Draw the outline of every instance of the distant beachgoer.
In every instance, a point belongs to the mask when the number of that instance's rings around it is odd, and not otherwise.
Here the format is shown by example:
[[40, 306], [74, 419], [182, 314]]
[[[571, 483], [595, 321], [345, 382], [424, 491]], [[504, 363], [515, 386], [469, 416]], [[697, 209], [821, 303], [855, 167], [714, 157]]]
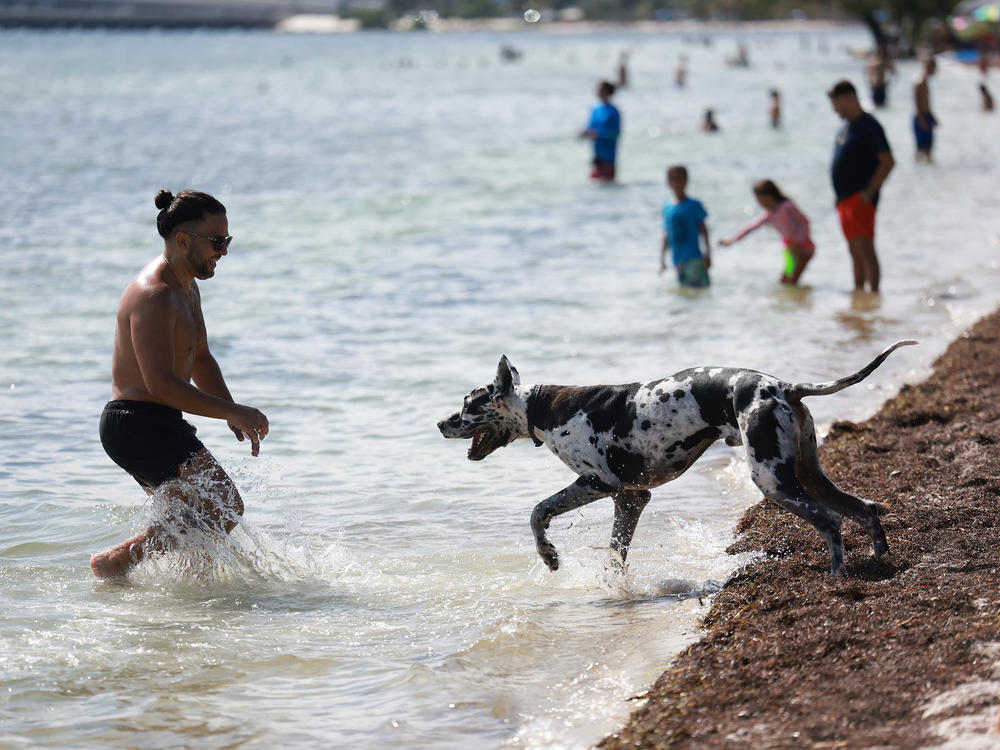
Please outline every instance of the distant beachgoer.
[[815, 247], [810, 235], [809, 221], [792, 200], [785, 196], [775, 183], [767, 178], [754, 184], [753, 192], [764, 213], [747, 224], [731, 237], [719, 241], [719, 246], [728, 246], [738, 241], [765, 223], [770, 224], [780, 232], [784, 246], [785, 267], [779, 281], [784, 284], [796, 284], [815, 253]]
[[705, 132], [715, 132], [720, 130], [719, 126], [714, 117], [714, 109], [709, 108], [704, 111], [701, 127], [701, 130]]
[[593, 157], [591, 178], [601, 181], [614, 181], [616, 174], [616, 149], [621, 127], [621, 119], [619, 111], [609, 100], [615, 91], [615, 86], [606, 80], [598, 84], [597, 93], [600, 103], [593, 108], [587, 128], [580, 133], [580, 137], [593, 140]]
[[[669, 247], [672, 254], [672, 261], [677, 271], [679, 284], [686, 287], [707, 287], [710, 283], [708, 270], [711, 266], [710, 239], [705, 221], [707, 214], [701, 202], [687, 196], [686, 191], [688, 176], [685, 166], [675, 165], [667, 169], [667, 184], [674, 193], [675, 201], [664, 203], [663, 214], [664, 233], [660, 259], [660, 274], [666, 271], [666, 254]], [[700, 246], [700, 239], [704, 239], [704, 255]]]
[[502, 62], [515, 62], [519, 60], [523, 57], [523, 51], [513, 45], [505, 44], [500, 47], [500, 58]]
[[[250, 439], [252, 455], [258, 456], [260, 442], [268, 433], [268, 418], [255, 408], [235, 403], [208, 345], [199, 289], [195, 281], [211, 278], [231, 243], [225, 207], [209, 194], [187, 190], [174, 195], [163, 189], [156, 197], [158, 233], [164, 238], [164, 251], [144, 267], [125, 289], [118, 310], [112, 365], [112, 394], [100, 420], [100, 436], [105, 452], [149, 493], [170, 482], [164, 489], [180, 523], [230, 533], [243, 511], [243, 504], [234, 482], [195, 435], [196, 429], [182, 418], [182, 412], [226, 420], [238, 440]], [[90, 559], [92, 573], [101, 578], [120, 576], [151, 553], [164, 552], [176, 544], [161, 525], [154, 525], [132, 538]]]
[[879, 108], [886, 106], [887, 98], [888, 78], [891, 73], [895, 72], [891, 59], [886, 48], [878, 47], [871, 55], [867, 68], [867, 74], [873, 102]]
[[981, 94], [982, 110], [984, 112], [991, 112], [994, 108], [994, 101], [990, 92], [985, 83], [980, 83], [979, 88]]
[[831, 167], [831, 175], [837, 201], [837, 210], [852, 259], [855, 285], [855, 290], [863, 290], [866, 284], [873, 293], [879, 291], [880, 269], [875, 248], [875, 216], [880, 190], [895, 164], [884, 130], [873, 116], [862, 109], [853, 83], [841, 79], [828, 92], [832, 107], [837, 114], [846, 121], [836, 138]]
[[617, 71], [617, 88], [625, 88], [628, 84], [628, 71], [627, 67], [629, 54], [623, 51], [620, 55]]
[[913, 118], [913, 129], [915, 137], [918, 160], [930, 162], [932, 158], [933, 140], [934, 131], [938, 123], [931, 110], [930, 102], [929, 79], [936, 71], [936, 63], [933, 56], [929, 56], [923, 61], [922, 74], [914, 84], [914, 100], [916, 112]]
[[687, 72], [687, 63], [688, 59], [685, 54], [679, 55], [677, 64], [674, 75], [674, 83], [677, 88], [684, 88], [686, 84]]
[[746, 45], [743, 43], [739, 43], [737, 47], [737, 52], [735, 56], [726, 58], [727, 66], [746, 68], [750, 66], [748, 51]]
[[781, 96], [779, 90], [775, 89], [771, 89], [769, 93], [770, 99], [770, 106], [769, 111], [771, 124], [772, 128], [776, 129], [780, 127], [781, 121]]

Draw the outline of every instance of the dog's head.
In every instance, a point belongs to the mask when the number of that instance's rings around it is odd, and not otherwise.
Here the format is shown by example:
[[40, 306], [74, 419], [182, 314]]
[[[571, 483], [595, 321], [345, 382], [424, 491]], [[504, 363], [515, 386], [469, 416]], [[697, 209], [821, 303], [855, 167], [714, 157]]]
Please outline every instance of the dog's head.
[[479, 461], [497, 449], [507, 445], [522, 435], [518, 426], [520, 421], [507, 401], [521, 381], [516, 370], [504, 355], [500, 360], [494, 382], [475, 389], [465, 397], [462, 409], [439, 422], [437, 426], [445, 438], [473, 439], [467, 455], [470, 460]]

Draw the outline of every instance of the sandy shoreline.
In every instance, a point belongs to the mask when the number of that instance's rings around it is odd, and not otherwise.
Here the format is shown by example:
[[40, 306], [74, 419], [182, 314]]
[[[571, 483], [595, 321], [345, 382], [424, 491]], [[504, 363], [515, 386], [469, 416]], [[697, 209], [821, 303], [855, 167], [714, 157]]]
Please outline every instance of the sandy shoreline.
[[879, 504], [892, 554], [875, 562], [867, 536], [855, 523], [843, 524], [849, 577], [837, 580], [828, 575], [828, 554], [818, 534], [764, 501], [744, 515], [732, 552], [763, 551], [766, 556], [747, 566], [718, 596], [703, 623], [704, 637], [680, 654], [650, 690], [625, 727], [600, 742], [602, 748], [894, 748], [941, 747], [971, 749], [1000, 746], [1000, 588], [996, 576], [1000, 558], [1000, 310], [984, 318], [951, 344], [925, 382], [904, 388], [867, 422], [836, 422], [820, 448], [821, 465], [836, 483]]

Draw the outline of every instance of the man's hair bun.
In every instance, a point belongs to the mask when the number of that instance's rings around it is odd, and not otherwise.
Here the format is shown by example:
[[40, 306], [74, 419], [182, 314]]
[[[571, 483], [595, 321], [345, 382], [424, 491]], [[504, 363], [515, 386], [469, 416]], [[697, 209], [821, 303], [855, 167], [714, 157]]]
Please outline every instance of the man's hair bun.
[[162, 210], [168, 208], [174, 200], [174, 196], [169, 190], [161, 189], [157, 194], [154, 201], [157, 208]]
[[168, 239], [173, 236], [179, 226], [192, 222], [202, 221], [207, 214], [225, 214], [226, 210], [223, 204], [213, 197], [203, 192], [185, 189], [178, 192], [176, 196], [166, 189], [160, 189], [155, 198], [155, 205], [160, 211], [157, 217], [157, 230], [161, 237]]

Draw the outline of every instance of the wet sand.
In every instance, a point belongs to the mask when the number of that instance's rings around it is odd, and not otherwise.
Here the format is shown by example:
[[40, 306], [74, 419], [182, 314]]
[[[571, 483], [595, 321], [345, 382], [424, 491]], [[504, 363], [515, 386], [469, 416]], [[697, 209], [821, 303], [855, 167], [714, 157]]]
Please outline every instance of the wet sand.
[[1000, 310], [979, 322], [948, 347], [925, 382], [905, 388], [864, 423], [836, 422], [820, 448], [821, 464], [833, 480], [850, 492], [879, 503], [892, 554], [874, 561], [868, 536], [852, 521], [843, 523], [848, 577], [840, 580], [828, 575], [828, 554], [819, 534], [766, 500], [748, 510], [730, 552], [760, 551], [766, 555], [749, 564], [720, 591], [703, 623], [704, 637], [680, 654], [639, 703], [625, 728], [601, 741], [601, 748], [837, 748], [1000, 747], [1000, 579]]

